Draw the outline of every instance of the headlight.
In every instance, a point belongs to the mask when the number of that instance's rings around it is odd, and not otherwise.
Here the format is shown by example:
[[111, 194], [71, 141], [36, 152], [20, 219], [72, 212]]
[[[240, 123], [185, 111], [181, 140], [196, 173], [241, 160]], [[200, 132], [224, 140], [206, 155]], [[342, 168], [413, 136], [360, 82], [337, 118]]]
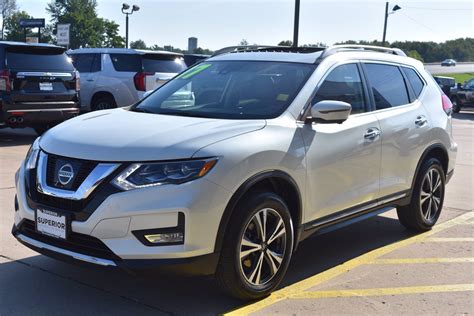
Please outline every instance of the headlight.
[[155, 163], [140, 163], [132, 164], [113, 180], [113, 184], [119, 188], [124, 190], [128, 190], [146, 187], [168, 184], [178, 184], [194, 180], [207, 174], [217, 162], [217, 158], [210, 158], [208, 159], [171, 162]]
[[33, 143], [28, 152], [25, 159], [25, 167], [27, 170], [31, 170], [35, 168], [37, 163], [38, 155], [40, 151], [39, 143], [40, 137], [38, 137]]

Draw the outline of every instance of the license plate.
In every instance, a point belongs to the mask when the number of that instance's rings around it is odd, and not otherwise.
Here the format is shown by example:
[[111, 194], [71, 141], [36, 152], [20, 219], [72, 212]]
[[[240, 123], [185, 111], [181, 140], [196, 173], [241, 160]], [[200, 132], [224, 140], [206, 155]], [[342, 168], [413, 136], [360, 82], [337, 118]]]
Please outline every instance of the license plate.
[[63, 239], [66, 239], [67, 233], [67, 220], [66, 216], [53, 211], [41, 209], [37, 209], [36, 214], [36, 230], [41, 233], [50, 236]]
[[51, 91], [53, 90], [53, 86], [51, 82], [40, 82], [39, 85], [40, 90], [43, 91]]

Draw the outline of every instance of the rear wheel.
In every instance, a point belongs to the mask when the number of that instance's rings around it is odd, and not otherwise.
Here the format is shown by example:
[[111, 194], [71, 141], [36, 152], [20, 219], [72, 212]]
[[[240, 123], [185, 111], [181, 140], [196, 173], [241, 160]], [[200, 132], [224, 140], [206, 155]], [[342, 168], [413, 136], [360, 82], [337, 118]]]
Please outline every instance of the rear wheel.
[[98, 97], [93, 101], [92, 108], [93, 111], [110, 109], [115, 108], [116, 108], [116, 104], [114, 98], [111, 96], [107, 95], [103, 95]]
[[216, 279], [222, 289], [231, 295], [240, 299], [257, 299], [268, 295], [276, 288], [283, 278], [287, 270], [293, 249], [293, 226], [289, 210], [284, 201], [278, 196], [272, 193], [258, 193], [245, 199], [245, 202], [238, 205], [229, 223], [231, 229], [227, 230], [216, 275]]
[[444, 201], [445, 187], [445, 175], [440, 163], [436, 158], [431, 158], [423, 163], [419, 174], [418, 174], [412, 194], [411, 202], [408, 206], [397, 207], [397, 213], [401, 223], [410, 230], [420, 232], [430, 230], [435, 224], [440, 216]]
[[451, 100], [453, 107], [453, 112], [455, 113], [459, 113], [461, 109], [458, 103], [458, 102], [457, 98], [452, 98]]

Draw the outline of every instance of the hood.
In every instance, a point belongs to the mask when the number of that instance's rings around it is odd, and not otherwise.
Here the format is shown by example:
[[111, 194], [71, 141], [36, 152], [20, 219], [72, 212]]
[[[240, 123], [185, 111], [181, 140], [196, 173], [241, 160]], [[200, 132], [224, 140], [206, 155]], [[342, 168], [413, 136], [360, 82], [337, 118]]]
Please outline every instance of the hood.
[[266, 120], [232, 120], [186, 117], [133, 112], [122, 109], [109, 110], [89, 113], [67, 121], [48, 131], [40, 140], [40, 147], [48, 153], [68, 157], [99, 161], [151, 161], [190, 158], [199, 149], [213, 143], [229, 138], [264, 128]]

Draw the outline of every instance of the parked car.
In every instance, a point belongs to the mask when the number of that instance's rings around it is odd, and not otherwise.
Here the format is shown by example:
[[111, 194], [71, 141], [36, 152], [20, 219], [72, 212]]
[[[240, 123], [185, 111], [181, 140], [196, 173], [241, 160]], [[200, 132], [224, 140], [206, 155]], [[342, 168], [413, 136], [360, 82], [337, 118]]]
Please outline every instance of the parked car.
[[454, 66], [452, 67], [456, 66], [456, 61], [452, 59], [446, 59], [441, 62], [441, 66], [449, 66], [447, 67]]
[[436, 81], [445, 94], [449, 97], [451, 94], [451, 90], [456, 87], [456, 83], [455, 79], [451, 77], [439, 76], [434, 76], [435, 81]]
[[470, 107], [474, 107], [474, 77], [463, 84], [459, 83], [456, 89], [451, 89], [451, 99], [453, 106], [453, 111], [456, 113], [460, 112], [463, 108]]
[[32, 127], [40, 134], [50, 127], [78, 114], [80, 108], [78, 93], [80, 84], [78, 75], [62, 47], [46, 44], [28, 44], [17, 42], [0, 41], [0, 127], [9, 127], [13, 128]]
[[200, 54], [184, 54], [184, 59], [187, 66], [190, 67], [197, 63], [202, 61], [210, 57], [210, 55]]
[[[17, 196], [13, 234], [24, 245], [46, 255], [74, 262], [132, 269], [170, 264], [190, 273], [215, 274], [218, 284], [235, 297], [246, 299], [262, 298], [275, 289], [283, 279], [297, 245], [310, 235], [323, 233], [396, 207], [401, 224], [416, 232], [430, 230], [437, 221], [443, 206], [446, 185], [454, 171], [457, 147], [452, 135], [451, 103], [419, 61], [407, 57], [399, 49], [354, 45], [342, 45], [321, 49], [315, 48], [277, 47], [218, 55], [183, 72], [134, 106], [86, 114], [55, 127], [34, 142], [16, 176]], [[193, 95], [193, 99], [182, 99], [182, 94]]]
[[142, 98], [145, 92], [157, 88], [174, 76], [187, 68], [182, 54], [163, 51], [153, 51], [117, 48], [85, 48], [69, 51], [68, 53], [82, 78], [81, 97], [82, 111], [99, 110], [127, 106], [135, 103]]

